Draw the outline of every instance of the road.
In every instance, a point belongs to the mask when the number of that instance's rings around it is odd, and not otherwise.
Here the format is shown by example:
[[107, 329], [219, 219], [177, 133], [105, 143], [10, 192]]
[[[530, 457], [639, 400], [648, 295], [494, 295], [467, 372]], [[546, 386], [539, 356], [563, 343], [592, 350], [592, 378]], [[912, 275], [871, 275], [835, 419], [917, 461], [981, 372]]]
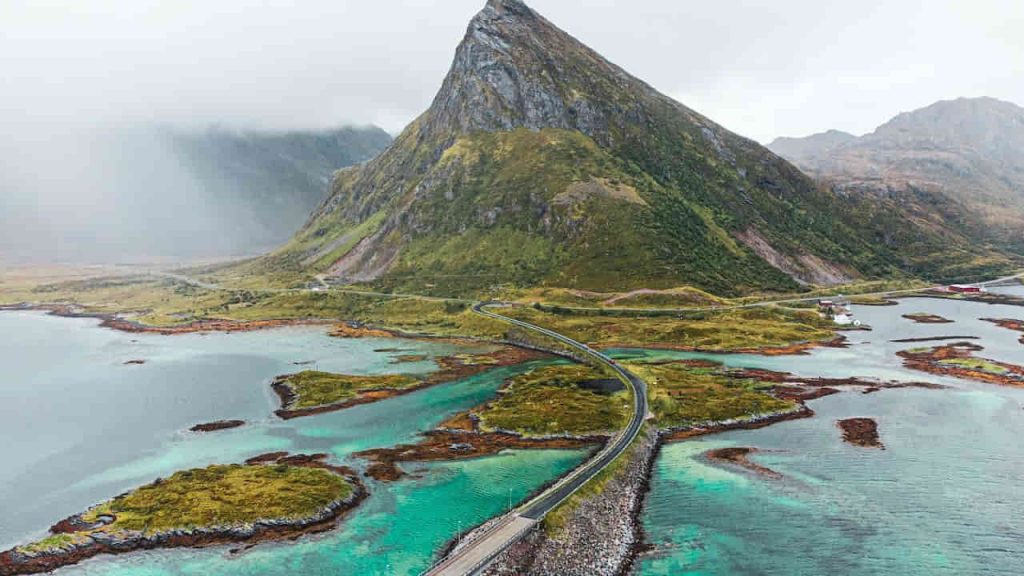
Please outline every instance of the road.
[[463, 576], [475, 573], [498, 554], [520, 538], [549, 513], [625, 452], [641, 430], [648, 413], [646, 384], [642, 380], [620, 366], [610, 358], [584, 344], [550, 330], [486, 310], [495, 304], [479, 303], [473, 306], [474, 312], [485, 317], [512, 324], [527, 330], [555, 339], [612, 370], [631, 391], [634, 399], [633, 413], [629, 424], [614, 437], [602, 450], [572, 472], [498, 521], [490, 528], [471, 542], [464, 545], [424, 574], [431, 576]]

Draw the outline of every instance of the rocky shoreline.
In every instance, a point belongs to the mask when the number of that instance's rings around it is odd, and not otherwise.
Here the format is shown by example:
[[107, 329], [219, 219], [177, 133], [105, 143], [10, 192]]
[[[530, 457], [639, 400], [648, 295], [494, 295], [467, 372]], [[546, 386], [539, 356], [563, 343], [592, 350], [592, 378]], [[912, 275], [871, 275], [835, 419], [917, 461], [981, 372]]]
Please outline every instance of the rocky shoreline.
[[366, 471], [366, 475], [379, 481], [393, 481], [405, 476], [399, 465], [404, 462], [448, 461], [475, 458], [495, 454], [507, 449], [571, 449], [588, 447], [599, 448], [607, 441], [607, 437], [597, 436], [578, 437], [574, 436], [560, 436], [533, 438], [507, 432], [472, 432], [448, 429], [423, 432], [424, 440], [416, 444], [399, 445], [394, 447], [373, 449], [355, 453], [354, 456], [364, 458], [371, 462]]
[[984, 350], [982, 346], [969, 342], [960, 342], [926, 349], [901, 351], [896, 354], [902, 358], [905, 367], [939, 376], [949, 376], [993, 384], [1016, 387], [1024, 387], [1024, 367], [1003, 362], [976, 357], [972, 353]]
[[603, 486], [600, 498], [590, 498], [583, 501], [571, 511], [561, 532], [551, 535], [541, 527], [534, 528], [519, 541], [497, 556], [482, 573], [487, 576], [552, 575], [569, 576], [614, 576], [628, 573], [635, 558], [644, 549], [639, 519], [643, 498], [647, 491], [651, 468], [661, 445], [659, 434], [653, 427], [648, 427], [633, 445], [624, 463]]
[[0, 576], [16, 576], [49, 572], [103, 554], [124, 554], [146, 550], [189, 547], [198, 548], [240, 543], [249, 546], [268, 541], [293, 540], [304, 535], [323, 532], [332, 529], [343, 515], [360, 504], [369, 495], [365, 487], [354, 472], [348, 468], [332, 466], [322, 462], [324, 455], [290, 457], [286, 456], [260, 461], [266, 464], [274, 463], [325, 469], [344, 477], [355, 488], [347, 497], [330, 503], [315, 514], [300, 519], [267, 519], [247, 524], [171, 530], [155, 533], [146, 533], [139, 531], [121, 531], [115, 534], [99, 533], [78, 534], [97, 527], [84, 521], [79, 514], [58, 522], [50, 529], [53, 534], [70, 535], [69, 542], [58, 549], [33, 552], [18, 548], [0, 552]]

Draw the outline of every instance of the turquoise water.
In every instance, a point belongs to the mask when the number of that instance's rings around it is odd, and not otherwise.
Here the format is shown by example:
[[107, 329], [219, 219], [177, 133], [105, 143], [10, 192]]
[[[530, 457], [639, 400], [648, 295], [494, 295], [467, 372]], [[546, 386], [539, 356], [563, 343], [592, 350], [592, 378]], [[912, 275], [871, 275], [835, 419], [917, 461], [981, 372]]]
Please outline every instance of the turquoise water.
[[[425, 373], [437, 368], [433, 358], [457, 351], [450, 344], [388, 339], [340, 339], [327, 337], [323, 328], [289, 328], [247, 333], [168, 336], [127, 334], [99, 328], [94, 320], [63, 319], [35, 313], [0, 313], [0, 362], [6, 368], [0, 383], [0, 437], [4, 438], [4, 466], [0, 468], [0, 547], [5, 548], [43, 534], [51, 523], [138, 485], [181, 469], [240, 460], [269, 451], [327, 452], [338, 462], [360, 467], [366, 463], [349, 457], [354, 451], [409, 442], [450, 415], [491, 398], [503, 380], [529, 366], [499, 368], [477, 376], [373, 404], [286, 422], [271, 416], [278, 402], [268, 385], [274, 375], [301, 370], [312, 360], [318, 369], [354, 373]], [[416, 573], [431, 563], [436, 550], [458, 533], [500, 512], [508, 506], [575, 466], [585, 455], [580, 451], [515, 451], [473, 461], [409, 466], [410, 477], [390, 485], [368, 481], [372, 496], [332, 533], [296, 543], [266, 545], [233, 557], [222, 548], [147, 553], [93, 560], [60, 573], [107, 574], [173, 574]], [[207, 434], [186, 432], [195, 423], [235, 417], [249, 422], [243, 428]], [[426, 354], [425, 362], [395, 364], [392, 359], [399, 354]], [[134, 358], [147, 361], [142, 365], [123, 365]]]
[[[851, 348], [839, 350], [824, 349], [801, 357], [712, 356], [733, 365], [765, 367], [804, 375], [857, 376], [937, 381], [954, 387], [946, 390], [900, 389], [865, 395], [853, 391], [810, 402], [818, 416], [751, 431], [737, 431], [665, 446], [655, 468], [642, 524], [656, 551], [643, 559], [637, 572], [644, 575], [797, 575], [844, 574], [929, 575], [1018, 575], [1024, 572], [1024, 489], [1024, 390], [933, 377], [901, 368], [895, 351], [924, 344], [895, 344], [890, 339], [942, 335], [979, 335], [985, 356], [1024, 365], [1024, 347], [1016, 341], [1019, 334], [977, 320], [982, 317], [1024, 318], [1024, 308], [910, 298], [896, 307], [856, 307], [857, 316], [875, 328], [873, 332], [850, 332]], [[783, 480], [771, 480], [707, 462], [701, 454], [723, 446], [749, 446], [763, 451], [752, 459], [783, 474]], [[834, 421], [851, 417], [873, 417], [878, 423], [885, 451], [858, 448], [843, 443]], [[957, 321], [947, 325], [919, 325], [900, 318], [901, 313], [929, 311]], [[669, 356], [708, 356], [652, 353]]]

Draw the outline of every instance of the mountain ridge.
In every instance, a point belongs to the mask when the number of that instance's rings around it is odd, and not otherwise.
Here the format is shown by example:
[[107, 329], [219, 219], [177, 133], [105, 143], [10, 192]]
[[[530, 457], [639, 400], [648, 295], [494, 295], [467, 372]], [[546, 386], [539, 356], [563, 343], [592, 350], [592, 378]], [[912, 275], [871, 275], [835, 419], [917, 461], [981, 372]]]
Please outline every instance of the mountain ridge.
[[471, 21], [433, 104], [404, 130], [387, 150], [367, 164], [337, 173], [330, 197], [291, 242], [264, 262], [270, 268], [325, 274], [340, 282], [366, 282], [381, 288], [446, 293], [474, 292], [498, 285], [555, 285], [591, 289], [626, 289], [691, 285], [726, 294], [763, 290], [793, 290], [801, 284], [835, 284], [861, 277], [895, 273], [902, 262], [889, 246], [878, 246], [849, 219], [841, 195], [818, 186], [795, 167], [753, 141], [733, 133], [628, 74], [517, 0], [491, 0]]
[[931, 194], [939, 202], [950, 202], [960, 206], [959, 214], [946, 219], [951, 228], [963, 228], [968, 236], [981, 243], [991, 243], [1018, 254], [1024, 250], [1024, 147], [1024, 109], [1010, 102], [984, 97], [940, 101], [923, 108], [897, 115], [870, 133], [831, 147], [823, 146], [820, 139], [778, 139], [770, 147], [825, 184], [848, 193], [878, 196], [898, 194]]

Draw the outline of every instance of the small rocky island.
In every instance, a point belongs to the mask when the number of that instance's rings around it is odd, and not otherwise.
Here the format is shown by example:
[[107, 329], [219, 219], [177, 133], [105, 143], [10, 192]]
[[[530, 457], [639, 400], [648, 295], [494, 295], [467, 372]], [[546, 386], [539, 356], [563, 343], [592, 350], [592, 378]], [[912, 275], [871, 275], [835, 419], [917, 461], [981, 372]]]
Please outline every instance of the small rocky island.
[[837, 421], [837, 425], [842, 432], [844, 442], [858, 446], [868, 448], [876, 448], [885, 449], [879, 438], [877, 423], [872, 418], [851, 418]]
[[914, 313], [910, 314], [904, 314], [902, 317], [917, 323], [924, 324], [938, 324], [953, 323], [953, 321], [938, 315], [926, 313]]
[[294, 538], [300, 535], [330, 529], [343, 514], [357, 505], [367, 494], [356, 474], [350, 470], [325, 464], [316, 458], [283, 457], [272, 461], [239, 465], [219, 465], [179, 472], [121, 495], [51, 526], [51, 535], [41, 540], [0, 553], [0, 576], [9, 576], [46, 572], [102, 554], [118, 554], [157, 548], [198, 547], [231, 543], [247, 543]]
[[192, 432], [212, 432], [240, 427], [245, 425], [245, 421], [241, 420], [220, 420], [220, 421], [198, 424], [188, 429]]
[[705, 453], [705, 457], [712, 462], [716, 462], [725, 463], [743, 468], [764, 477], [778, 479], [782, 477], [779, 473], [769, 468], [760, 465], [750, 460], [749, 456], [757, 451], [757, 449], [748, 447], [728, 447], [709, 451]]

